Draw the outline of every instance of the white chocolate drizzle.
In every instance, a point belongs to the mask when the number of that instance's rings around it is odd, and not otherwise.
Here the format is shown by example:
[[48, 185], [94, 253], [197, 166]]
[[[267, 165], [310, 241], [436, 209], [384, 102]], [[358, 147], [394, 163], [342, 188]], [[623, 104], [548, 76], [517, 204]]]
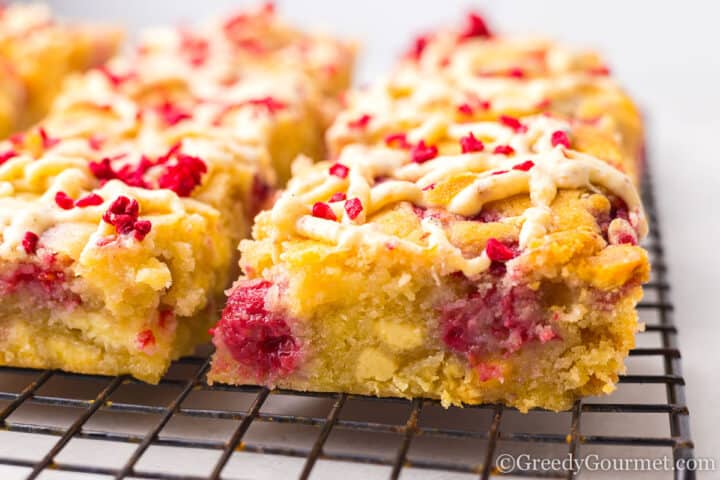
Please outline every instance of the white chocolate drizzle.
[[[314, 167], [309, 167], [292, 181], [272, 211], [272, 217], [280, 232], [289, 232], [344, 248], [359, 243], [368, 248], [392, 247], [414, 252], [421, 250], [435, 250], [442, 259], [444, 273], [460, 271], [469, 276], [484, 272], [492, 264], [485, 252], [470, 259], [450, 242], [442, 225], [430, 216], [420, 221], [425, 240], [423, 245], [382, 233], [374, 227], [371, 216], [385, 207], [402, 202], [408, 202], [419, 207], [444, 209], [451, 214], [469, 217], [479, 214], [486, 203], [524, 194], [529, 195], [532, 206], [516, 219], [521, 228], [518, 241], [521, 249], [527, 248], [533, 240], [547, 235], [552, 225], [552, 204], [559, 189], [582, 189], [605, 192], [619, 197], [627, 204], [634, 227], [639, 237], [646, 236], [648, 228], [640, 198], [634, 185], [626, 175], [600, 159], [568, 148], [561, 144], [553, 146], [551, 140], [553, 132], [562, 131], [571, 136], [570, 126], [566, 121], [544, 115], [521, 119], [525, 128], [516, 130], [495, 122], [481, 122], [459, 125], [446, 125], [442, 134], [444, 139], [456, 140], [472, 132], [476, 138], [492, 138], [480, 152], [439, 156], [421, 164], [413, 163], [409, 151], [379, 146], [349, 145], [342, 150], [337, 162], [350, 168], [348, 176], [343, 179], [330, 174], [327, 162]], [[332, 194], [340, 191], [345, 192], [348, 199], [357, 198], [362, 202], [364, 216], [350, 220], [343, 209], [343, 201], [330, 204], [339, 221], [313, 217], [311, 213], [314, 202], [327, 202]], [[472, 173], [474, 180], [442, 204], [433, 203], [430, 193], [435, 184], [459, 175]], [[492, 153], [496, 145], [511, 145], [516, 152], [511, 156]], [[408, 134], [408, 138], [422, 139], [429, 130], [424, 124]], [[528, 171], [512, 168], [526, 161], [534, 162]]]

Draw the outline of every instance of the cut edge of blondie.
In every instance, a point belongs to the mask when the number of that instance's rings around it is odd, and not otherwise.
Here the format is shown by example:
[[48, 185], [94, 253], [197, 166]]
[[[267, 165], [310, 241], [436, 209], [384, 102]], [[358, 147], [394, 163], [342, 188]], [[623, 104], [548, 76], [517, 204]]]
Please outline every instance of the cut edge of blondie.
[[[290, 275], [279, 268], [267, 269], [261, 278], [243, 278], [231, 289], [223, 318], [213, 331], [216, 351], [208, 381], [233, 384], [255, 384], [306, 391], [340, 391], [357, 394], [409, 398], [418, 397], [439, 399], [444, 406], [500, 402], [526, 412], [530, 407], [564, 411], [578, 396], [610, 394], [624, 368], [624, 359], [634, 344], [634, 335], [640, 328], [634, 306], [643, 294], [640, 285], [648, 273], [647, 257], [635, 250], [625, 285], [606, 291], [576, 279], [552, 278], [539, 281], [534, 290], [530, 285], [514, 283], [508, 273], [472, 281], [457, 275], [438, 277], [424, 266], [382, 261], [370, 266], [360, 261], [321, 256], [302, 267], [295, 265]], [[324, 285], [333, 285], [332, 292], [317, 290]], [[312, 256], [311, 245], [303, 253]]]

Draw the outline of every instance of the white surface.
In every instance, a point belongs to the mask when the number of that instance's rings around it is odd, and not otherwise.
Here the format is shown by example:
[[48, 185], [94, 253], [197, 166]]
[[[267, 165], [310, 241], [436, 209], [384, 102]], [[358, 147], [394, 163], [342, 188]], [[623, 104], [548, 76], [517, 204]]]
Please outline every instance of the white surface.
[[[660, 207], [660, 213], [679, 332], [696, 455], [720, 457], [720, 410], [717, 404], [720, 391], [719, 357], [720, 345], [720, 251], [720, 153], [716, 145], [720, 142], [720, 30], [717, 25], [720, 3], [695, 1], [676, 2], [612, 0], [590, 2], [558, 1], [506, 0], [493, 2], [483, 1], [472, 3], [505, 31], [546, 33], [576, 44], [597, 47], [607, 56], [615, 76], [623, 82], [646, 111], [649, 128], [648, 143]], [[413, 32], [458, 20], [471, 2], [443, 0], [404, 1], [368, 0], [357, 2], [309, 0], [279, 2], [281, 12], [306, 26], [316, 26], [360, 39], [364, 43], [359, 74], [360, 81], [370, 81], [374, 75], [384, 72], [410, 39]], [[216, 0], [211, 2], [153, 0], [60, 0], [50, 1], [56, 11], [69, 16], [112, 20], [134, 27], [202, 18], [248, 2]]]

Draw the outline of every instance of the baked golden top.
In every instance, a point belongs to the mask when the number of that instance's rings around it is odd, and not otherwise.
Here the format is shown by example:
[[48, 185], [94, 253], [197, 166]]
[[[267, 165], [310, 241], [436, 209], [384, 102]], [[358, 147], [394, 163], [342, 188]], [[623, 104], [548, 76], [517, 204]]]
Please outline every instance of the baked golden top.
[[218, 18], [192, 30], [182, 27], [149, 29], [141, 37], [137, 53], [142, 62], [153, 62], [160, 59], [163, 68], [168, 68], [167, 61], [172, 58], [177, 64], [170, 69], [184, 69], [195, 78], [204, 76], [213, 78], [221, 83], [230, 83], [242, 79], [247, 72], [259, 69], [282, 73], [293, 72], [305, 74], [323, 95], [335, 95], [348, 86], [356, 49], [354, 44], [328, 35], [301, 30], [289, 24], [277, 15], [271, 2], [257, 8]]
[[[0, 228], [5, 250], [21, 252], [22, 237], [28, 230], [40, 236], [57, 223], [74, 222], [77, 217], [97, 222], [96, 214], [113, 198], [105, 198], [101, 192], [109, 185], [125, 183], [142, 206], [145, 196], [156, 206], [173, 212], [193, 199], [201, 201], [209, 215], [220, 215], [220, 221], [232, 225], [228, 232], [235, 241], [246, 233], [243, 216], [252, 215], [276, 180], [268, 152], [273, 142], [293, 140], [272, 138], [273, 125], [314, 122], [344, 80], [335, 76], [349, 75], [354, 54], [353, 46], [332, 38], [306, 33], [288, 26], [267, 6], [258, 10], [232, 16], [196, 29], [164, 29], [146, 32], [136, 52], [118, 56], [105, 65], [70, 79], [42, 125], [0, 143], [0, 199], [10, 207], [0, 213]], [[52, 24], [46, 9], [36, 7], [25, 9], [8, 9], [1, 18], [9, 24], [4, 34], [28, 30], [27, 22], [43, 29]], [[104, 203], [87, 208], [61, 208], [55, 195], [71, 196], [70, 202], [87, 193], [103, 197]]]
[[354, 59], [354, 47], [338, 39], [297, 30], [283, 22], [269, 6], [257, 10], [226, 17], [197, 28], [161, 28], [145, 30], [134, 52], [114, 59], [103, 68], [77, 79], [64, 93], [57, 106], [61, 109], [68, 103], [90, 102], [113, 108], [115, 97], [133, 101], [142, 111], [127, 109], [122, 113], [128, 116], [146, 114], [157, 117], [162, 129], [189, 122], [205, 126], [225, 126], [236, 137], [261, 142], [267, 134], [268, 124], [290, 118], [313, 115], [329, 118], [326, 114], [336, 110], [336, 93], [347, 86]]
[[578, 246], [581, 256], [593, 255], [611, 244], [634, 244], [647, 233], [647, 223], [638, 194], [630, 178], [600, 159], [576, 149], [572, 124], [550, 114], [522, 118], [504, 117], [500, 120], [460, 124], [434, 123], [432, 130], [422, 126], [401, 134], [387, 136], [384, 145], [349, 145], [342, 150], [335, 163], [325, 162], [314, 165], [298, 161], [294, 178], [270, 212], [259, 215], [254, 238], [272, 241], [280, 247], [289, 239], [311, 239], [351, 252], [359, 248], [376, 255], [395, 255], [402, 251], [414, 256], [433, 258], [443, 275], [459, 271], [470, 278], [487, 270], [498, 252], [487, 249], [489, 239], [502, 239], [501, 256], [510, 248], [516, 248], [510, 258], [523, 251], [525, 261], [531, 261], [534, 250], [542, 251], [550, 263], [563, 263], [559, 258], [554, 262], [548, 248], [561, 255]]
[[[342, 41], [299, 31], [287, 26], [272, 11], [265, 8], [255, 12], [240, 14], [197, 28], [166, 28], [146, 31], [136, 51], [115, 58], [102, 67], [72, 79], [56, 101], [49, 116], [44, 122], [48, 130], [60, 136], [99, 136], [113, 140], [138, 139], [144, 143], [153, 142], [160, 138], [176, 140], [164, 141], [167, 150], [177, 139], [211, 135], [231, 148], [237, 142], [268, 150], [281, 181], [287, 174], [289, 158], [300, 150], [319, 155], [321, 134], [338, 108], [335, 90], [346, 86], [352, 69], [354, 49]], [[334, 65], [333, 75], [327, 76], [319, 65]], [[273, 172], [264, 172], [273, 184]]]

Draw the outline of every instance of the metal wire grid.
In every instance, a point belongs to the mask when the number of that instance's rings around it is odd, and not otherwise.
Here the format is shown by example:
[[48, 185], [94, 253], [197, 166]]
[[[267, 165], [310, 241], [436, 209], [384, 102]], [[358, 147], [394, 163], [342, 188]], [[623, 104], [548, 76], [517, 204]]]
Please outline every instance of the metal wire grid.
[[[172, 479], [220, 479], [229, 460], [238, 451], [297, 458], [304, 462], [298, 478], [309, 478], [319, 460], [331, 460], [387, 466], [390, 478], [396, 479], [410, 467], [440, 471], [473, 473], [482, 478], [504, 474], [533, 477], [575, 478], [575, 471], [538, 471], [518, 470], [502, 473], [495, 463], [499, 442], [518, 442], [526, 452], [542, 445], [553, 445], [576, 457], [586, 445], [671, 449], [674, 459], [693, 459], [693, 445], [689, 430], [689, 413], [686, 406], [680, 356], [676, 341], [677, 331], [673, 323], [662, 243], [651, 182], [645, 179], [645, 202], [653, 229], [647, 247], [653, 257], [654, 278], [645, 291], [655, 292], [654, 300], [641, 303], [639, 309], [656, 313], [658, 321], [646, 325], [646, 332], [655, 332], [661, 337], [661, 348], [636, 348], [629, 354], [633, 357], [661, 357], [663, 366], [662, 374], [629, 374], [620, 377], [620, 384], [661, 385], [665, 387], [666, 401], [661, 403], [597, 403], [586, 400], [576, 402], [571, 411], [568, 431], [560, 433], [533, 433], [504, 431], [500, 422], [513, 410], [499, 405], [471, 407], [488, 411], [490, 419], [488, 429], [425, 426], [419, 421], [425, 409], [438, 403], [430, 400], [371, 399], [339, 393], [306, 393], [275, 391], [257, 387], [208, 386], [204, 379], [210, 363], [206, 355], [182, 358], [178, 364], [195, 370], [187, 379], [164, 378], [160, 385], [173, 385], [180, 391], [168, 404], [162, 406], [111, 400], [112, 395], [122, 386], [140, 383], [129, 377], [88, 377], [53, 371], [38, 372], [33, 380], [18, 392], [0, 390], [0, 400], [8, 403], [0, 412], [0, 430], [57, 436], [55, 443], [40, 460], [30, 460], [6, 456], [0, 458], [0, 464], [27, 467], [29, 480], [50, 469], [78, 473], [103, 474], [113, 478]], [[201, 476], [143, 470], [137, 464], [150, 447], [159, 445], [206, 449], [221, 452], [210, 474]], [[651, 436], [640, 430], [632, 435], [598, 435], [581, 433], [581, 421], [584, 415], [592, 412], [610, 414], [667, 414], [670, 436]], [[134, 450], [122, 467], [110, 467], [61, 463], [56, 458], [73, 439], [87, 439], [121, 442], [134, 445]], [[428, 437], [459, 441], [483, 440], [486, 446], [472, 464], [430, 458], [409, 460], [408, 451], [415, 440]], [[305, 448], [257, 445], [245, 440], [249, 427], [259, 422], [313, 426], [319, 431], [313, 443]], [[331, 432], [339, 430], [354, 432], [381, 432], [394, 434], [401, 438], [391, 456], [360, 452], [332, 453], [325, 448]], [[161, 438], [160, 432], [176, 417], [192, 417], [198, 419], [222, 419], [234, 422], [234, 429], [226, 441], [187, 437]], [[364, 398], [369, 402], [391, 402], [409, 405], [409, 412], [403, 424], [393, 425], [365, 420], [343, 419], [341, 413], [348, 402], [359, 398]], [[143, 434], [87, 429], [87, 422], [101, 409], [105, 411], [152, 415], [158, 420]], [[261, 411], [267, 400], [278, 393], [284, 395], [327, 399], [332, 403], [326, 416], [269, 413]], [[83, 412], [68, 426], [54, 426], [39, 422], [15, 421], [8, 418], [22, 406], [27, 404], [73, 407]], [[206, 395], [213, 391], [244, 392], [255, 396], [245, 411], [185, 406], [186, 401], [192, 392]], [[62, 382], [73, 377], [92, 378], [105, 385], [93, 399], [77, 399], [67, 395], [43, 395], [39, 390], [51, 380], [59, 377]], [[30, 374], [27, 369], [1, 368], [0, 377], [15, 373]], [[675, 471], [674, 478], [695, 479], [693, 471]]]

